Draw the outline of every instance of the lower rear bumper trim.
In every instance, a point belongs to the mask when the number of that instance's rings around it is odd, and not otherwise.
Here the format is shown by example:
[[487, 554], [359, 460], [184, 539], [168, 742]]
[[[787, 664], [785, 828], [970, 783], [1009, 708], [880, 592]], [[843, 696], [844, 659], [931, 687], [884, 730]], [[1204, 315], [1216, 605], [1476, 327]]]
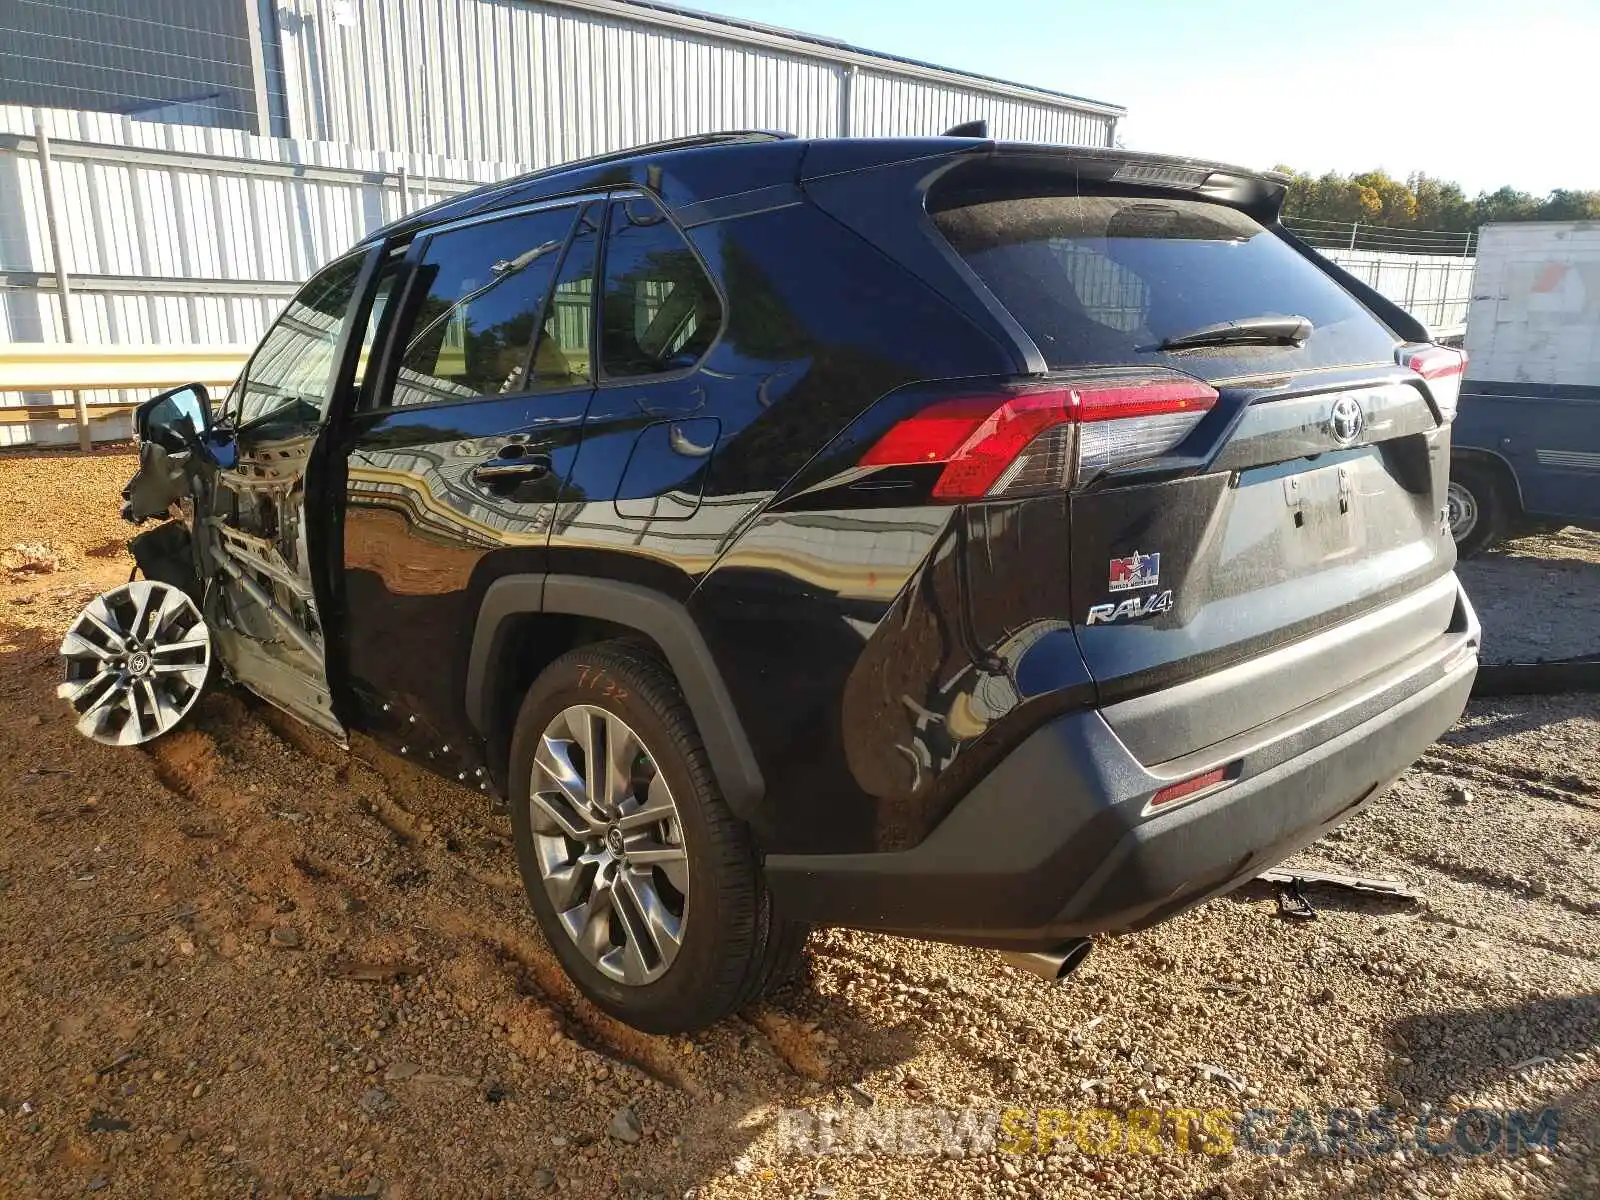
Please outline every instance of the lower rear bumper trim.
[[1280, 745], [1262, 747], [1258, 765], [1232, 786], [1169, 811], [1144, 815], [1145, 801], [1164, 782], [1135, 760], [1096, 711], [1068, 714], [1037, 731], [994, 769], [921, 844], [905, 851], [872, 854], [768, 856], [765, 869], [777, 908], [791, 918], [1013, 950], [1045, 950], [1079, 935], [1142, 928], [1239, 884], [1304, 846], [1375, 797], [1459, 716], [1471, 690], [1477, 660], [1452, 643], [1433, 657], [1424, 687], [1414, 674], [1387, 689], [1362, 696], [1359, 722], [1345, 712], [1287, 734]]

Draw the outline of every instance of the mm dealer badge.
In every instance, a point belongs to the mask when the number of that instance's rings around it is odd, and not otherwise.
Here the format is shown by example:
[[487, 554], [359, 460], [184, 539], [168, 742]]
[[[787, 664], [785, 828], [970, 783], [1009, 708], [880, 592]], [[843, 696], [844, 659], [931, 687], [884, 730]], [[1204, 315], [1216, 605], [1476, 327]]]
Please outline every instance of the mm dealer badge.
[[1109, 565], [1108, 589], [1113, 592], [1136, 590], [1157, 586], [1159, 582], [1160, 552], [1144, 554], [1137, 551], [1126, 557], [1111, 559]]
[[[1128, 556], [1109, 561], [1108, 590], [1112, 592], [1125, 592], [1157, 587], [1160, 581], [1160, 552], [1144, 554], [1137, 551]], [[1138, 619], [1169, 611], [1173, 605], [1172, 591], [1168, 589], [1142, 597], [1128, 597], [1119, 603], [1111, 602], [1090, 606], [1086, 621], [1088, 625], [1106, 624]]]

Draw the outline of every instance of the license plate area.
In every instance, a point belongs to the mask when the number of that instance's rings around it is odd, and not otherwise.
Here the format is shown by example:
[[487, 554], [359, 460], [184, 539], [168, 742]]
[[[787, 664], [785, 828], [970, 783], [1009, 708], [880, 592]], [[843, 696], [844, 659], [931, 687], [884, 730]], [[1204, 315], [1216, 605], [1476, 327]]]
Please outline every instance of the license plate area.
[[1354, 553], [1362, 549], [1365, 539], [1365, 526], [1357, 462], [1347, 461], [1286, 475], [1280, 481], [1284, 507], [1284, 545], [1288, 562], [1293, 567], [1311, 566]]

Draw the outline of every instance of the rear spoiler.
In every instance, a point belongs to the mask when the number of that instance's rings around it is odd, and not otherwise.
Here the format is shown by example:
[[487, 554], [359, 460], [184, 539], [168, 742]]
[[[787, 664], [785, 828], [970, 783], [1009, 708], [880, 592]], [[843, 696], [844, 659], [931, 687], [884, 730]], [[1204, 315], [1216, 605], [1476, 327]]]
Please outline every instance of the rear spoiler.
[[939, 178], [938, 189], [959, 192], [962, 168], [980, 162], [986, 167], [984, 187], [993, 187], [998, 176], [1012, 175], [1019, 179], [1071, 175], [1076, 182], [1119, 183], [1213, 200], [1239, 208], [1266, 225], [1278, 221], [1289, 177], [1201, 159], [1100, 148], [1038, 145], [949, 135], [939, 138], [903, 139], [826, 139], [810, 142], [801, 170], [801, 185], [826, 177], [913, 161], [926, 163], [929, 185]]

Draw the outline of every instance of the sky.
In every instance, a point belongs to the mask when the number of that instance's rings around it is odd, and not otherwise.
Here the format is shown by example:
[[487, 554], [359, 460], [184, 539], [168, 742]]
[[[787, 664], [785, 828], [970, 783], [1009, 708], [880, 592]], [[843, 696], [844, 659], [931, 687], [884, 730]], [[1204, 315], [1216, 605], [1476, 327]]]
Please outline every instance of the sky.
[[1259, 169], [1283, 164], [1314, 173], [1382, 168], [1398, 178], [1417, 171], [1460, 183], [1469, 195], [1507, 185], [1541, 196], [1554, 188], [1600, 189], [1600, 0], [1304, 0], [1297, 4], [1244, 3], [1237, 0], [775, 0], [678, 0], [685, 6], [831, 37], [859, 46], [1113, 103], [1129, 109], [1118, 133], [1127, 148], [1208, 157]]

